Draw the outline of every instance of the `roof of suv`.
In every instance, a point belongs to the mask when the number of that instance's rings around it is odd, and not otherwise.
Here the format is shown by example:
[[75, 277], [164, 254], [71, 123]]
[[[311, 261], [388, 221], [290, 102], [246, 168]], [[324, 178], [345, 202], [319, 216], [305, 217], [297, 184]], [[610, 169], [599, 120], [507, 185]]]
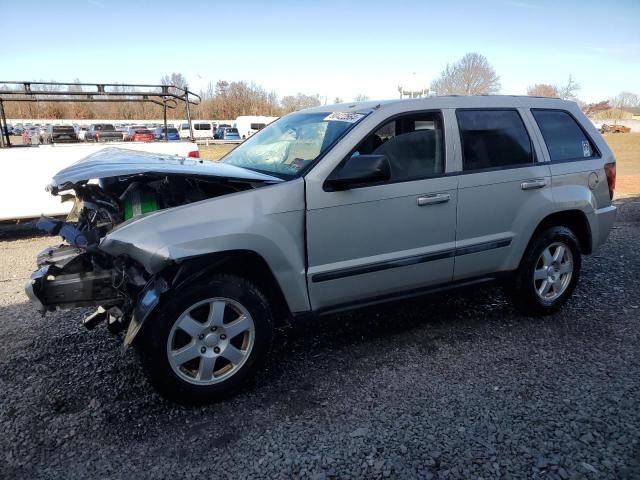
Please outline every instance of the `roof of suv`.
[[306, 109], [307, 112], [346, 111], [368, 111], [374, 109], [396, 106], [400, 103], [409, 110], [418, 109], [441, 108], [508, 108], [520, 107], [561, 108], [566, 109], [576, 105], [575, 102], [563, 100], [558, 98], [503, 95], [485, 95], [481, 96], [436, 96], [414, 99], [397, 99], [376, 101], [354, 102], [320, 106]]

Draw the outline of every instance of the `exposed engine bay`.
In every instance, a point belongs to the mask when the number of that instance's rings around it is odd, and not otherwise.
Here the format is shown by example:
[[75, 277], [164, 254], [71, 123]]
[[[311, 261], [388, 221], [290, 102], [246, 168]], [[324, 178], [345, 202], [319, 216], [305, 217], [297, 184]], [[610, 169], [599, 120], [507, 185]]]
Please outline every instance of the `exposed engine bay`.
[[[130, 160], [123, 175], [117, 175], [124, 169], [111, 167], [89, 169], [83, 177], [76, 181], [67, 181], [58, 174], [48, 189], [51, 194], [60, 196], [63, 201], [74, 201], [74, 207], [66, 220], [44, 217], [37, 221], [35, 227], [49, 234], [61, 236], [65, 243], [45, 249], [37, 257], [38, 268], [26, 286], [27, 295], [38, 304], [42, 313], [60, 308], [99, 306], [98, 311], [82, 320], [86, 327], [91, 328], [107, 319], [109, 326], [117, 330], [127, 326], [146, 287], [157, 280], [136, 262], [125, 255], [114, 257], [100, 249], [100, 243], [108, 233], [122, 225], [158, 211], [260, 187], [268, 183], [258, 174], [237, 175], [249, 178], [233, 178], [209, 174], [212, 162], [194, 161], [184, 174], [180, 166], [169, 169], [164, 162], [154, 172], [147, 154], [143, 154], [144, 165], [139, 173], [130, 173], [140, 152], [124, 153], [119, 149], [110, 149], [120, 150], [118, 160]], [[77, 163], [88, 162], [104, 166], [104, 161], [95, 161], [92, 157]], [[198, 170], [197, 162], [204, 164], [202, 175]], [[95, 174], [106, 175], [114, 175], [95, 178]], [[164, 161], [163, 156], [156, 156], [158, 161]], [[108, 160], [113, 160], [113, 151]]]
[[238, 181], [219, 178], [202, 178], [189, 176], [146, 173], [135, 175], [102, 179], [98, 184], [85, 182], [75, 184], [62, 191], [57, 187], [49, 189], [53, 195], [61, 195], [62, 201], [74, 201], [74, 206], [66, 221], [42, 217], [36, 224], [37, 228], [51, 234], [62, 236], [70, 245], [90, 250], [94, 249], [104, 235], [120, 224], [143, 214], [196, 202], [253, 188], [254, 182]]

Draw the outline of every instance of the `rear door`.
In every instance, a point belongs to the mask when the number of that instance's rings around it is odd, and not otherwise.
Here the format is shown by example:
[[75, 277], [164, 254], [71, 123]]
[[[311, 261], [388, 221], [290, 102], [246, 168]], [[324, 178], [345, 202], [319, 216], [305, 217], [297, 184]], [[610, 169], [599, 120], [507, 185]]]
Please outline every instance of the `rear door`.
[[446, 176], [446, 158], [452, 158], [452, 149], [445, 144], [444, 121], [441, 111], [401, 115], [388, 120], [368, 135], [349, 155], [373, 154], [386, 156], [390, 162], [392, 179], [388, 182], [340, 191], [326, 191], [323, 187], [324, 177], [307, 176], [307, 198], [308, 288], [313, 309], [323, 309], [372, 300], [451, 281], [453, 270], [458, 176]]
[[552, 203], [550, 169], [548, 163], [541, 161], [540, 148], [529, 133], [531, 120], [526, 109], [457, 109], [456, 116], [459, 131], [462, 160], [462, 171], [460, 177], [458, 196], [456, 251], [454, 273], [455, 280], [484, 276], [491, 273], [516, 268], [523, 250], [538, 222], [550, 210]]

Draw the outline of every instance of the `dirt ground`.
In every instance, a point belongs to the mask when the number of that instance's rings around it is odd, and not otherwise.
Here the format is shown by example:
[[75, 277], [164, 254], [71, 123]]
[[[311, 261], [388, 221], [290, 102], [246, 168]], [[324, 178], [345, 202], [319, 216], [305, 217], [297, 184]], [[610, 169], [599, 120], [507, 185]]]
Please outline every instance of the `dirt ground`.
[[204, 478], [273, 479], [399, 478], [444, 479], [477, 478], [640, 479], [640, 265], [640, 197], [618, 201], [618, 217], [610, 239], [596, 254], [583, 258], [581, 280], [571, 300], [558, 314], [537, 319], [519, 314], [494, 285], [350, 312], [297, 325], [280, 337], [267, 368], [235, 397], [210, 405], [195, 407], [172, 404], [156, 395], [143, 375], [138, 356], [102, 325], [89, 332], [80, 323], [84, 310], [56, 311], [41, 317], [24, 296], [23, 286], [35, 266], [36, 253], [57, 240], [50, 237], [0, 237], [0, 479], [200, 479]]
[[603, 136], [616, 156], [617, 168], [616, 191], [616, 197], [631, 196], [640, 193], [640, 133], [630, 133], [626, 134], [608, 134]]

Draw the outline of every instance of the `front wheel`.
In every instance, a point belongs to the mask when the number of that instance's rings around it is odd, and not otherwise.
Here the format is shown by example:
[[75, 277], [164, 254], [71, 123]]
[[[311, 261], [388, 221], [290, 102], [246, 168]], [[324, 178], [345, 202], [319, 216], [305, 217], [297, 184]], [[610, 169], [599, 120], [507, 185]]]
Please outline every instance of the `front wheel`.
[[192, 285], [170, 295], [168, 299], [159, 305], [154, 315], [148, 319], [142, 337], [139, 349], [151, 382], [162, 395], [177, 402], [198, 403], [217, 400], [233, 392], [258, 371], [266, 362], [272, 339], [272, 316], [270, 307], [264, 295], [248, 280], [232, 275], [216, 275], [207, 282]]
[[581, 268], [581, 252], [578, 240], [575, 235], [570, 229], [560, 226], [556, 226], [543, 231], [534, 238], [528, 248], [515, 275], [515, 281], [507, 288], [507, 292], [512, 298], [519, 309], [526, 315], [548, 315], [556, 312], [570, 297], [578, 281]]

